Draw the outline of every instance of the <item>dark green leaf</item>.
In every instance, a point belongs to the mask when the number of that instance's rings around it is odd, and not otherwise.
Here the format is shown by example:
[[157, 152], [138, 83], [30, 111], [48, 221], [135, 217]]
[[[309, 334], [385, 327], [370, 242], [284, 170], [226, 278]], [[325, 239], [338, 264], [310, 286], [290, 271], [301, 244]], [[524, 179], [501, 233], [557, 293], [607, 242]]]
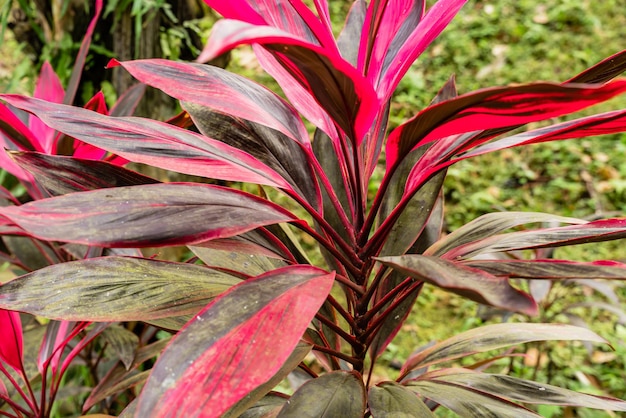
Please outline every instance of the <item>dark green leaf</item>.
[[406, 388], [393, 382], [387, 382], [371, 387], [368, 392], [368, 404], [373, 418], [435, 418], [434, 414], [422, 400], [412, 392]]
[[366, 404], [364, 385], [361, 376], [355, 372], [334, 371], [311, 380], [302, 385], [285, 405], [276, 418], [362, 418], [365, 412]]
[[102, 336], [115, 352], [124, 365], [127, 371], [129, 370], [135, 357], [135, 353], [139, 344], [139, 339], [136, 334], [121, 326], [116, 324], [108, 326], [102, 333]]

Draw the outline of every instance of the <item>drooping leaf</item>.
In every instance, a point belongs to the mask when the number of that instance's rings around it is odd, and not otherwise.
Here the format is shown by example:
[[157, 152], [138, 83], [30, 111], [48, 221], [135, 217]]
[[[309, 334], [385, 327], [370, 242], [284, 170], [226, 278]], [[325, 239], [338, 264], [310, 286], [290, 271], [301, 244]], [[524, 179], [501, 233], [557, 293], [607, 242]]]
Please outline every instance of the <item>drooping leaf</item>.
[[585, 394], [547, 384], [539, 383], [510, 376], [484, 373], [467, 372], [448, 374], [437, 377], [438, 380], [479, 391], [506, 397], [511, 400], [534, 404], [573, 406], [618, 411], [626, 411], [626, 402], [616, 399]]
[[10, 156], [18, 165], [33, 175], [34, 181], [53, 196], [61, 195], [73, 192], [92, 190], [103, 188], [127, 186], [158, 183], [158, 181], [133, 171], [102, 161], [79, 159], [72, 157], [50, 155], [34, 152], [11, 152]]
[[59, 320], [96, 321], [108, 322], [156, 319], [185, 314], [195, 314], [212, 299], [240, 281], [240, 279], [221, 272], [194, 265], [137, 258], [103, 257], [52, 265], [20, 277], [0, 286], [0, 308], [16, 310]]
[[583, 224], [515, 232], [492, 236], [455, 247], [445, 253], [445, 258], [452, 259], [466, 259], [482, 253], [488, 253], [528, 249], [556, 247], [568, 245], [614, 240], [626, 237], [626, 218], [624, 219], [610, 219], [591, 222]]
[[19, 313], [2, 309], [0, 309], [0, 333], [3, 337], [0, 342], [0, 360], [18, 372], [22, 370], [23, 342], [23, 337], [21, 321]]
[[365, 80], [362, 74], [341, 57], [338, 52], [317, 46], [281, 30], [267, 26], [257, 26], [239, 21], [224, 19], [216, 23], [206, 48], [198, 59], [203, 62], [239, 45], [255, 43], [263, 45], [295, 80], [307, 91], [328, 114], [337, 126], [341, 129], [356, 143], [360, 144], [376, 116], [378, 108], [378, 99], [372, 85]]
[[102, 336], [105, 340], [115, 352], [126, 368], [126, 370], [129, 370], [135, 357], [135, 354], [139, 344], [139, 339], [136, 334], [117, 324], [112, 324], [103, 331]]
[[238, 150], [223, 143], [159, 121], [133, 117], [110, 117], [80, 108], [51, 103], [16, 95], [0, 95], [2, 99], [24, 110], [34, 113], [48, 125], [70, 136], [123, 157], [131, 161], [149, 164], [187, 174], [226, 180], [251, 182], [289, 188], [288, 183], [277, 174], [245, 152]]
[[533, 223], [550, 223], [583, 224], [588, 222], [578, 219], [549, 214], [534, 212], [516, 212], [496, 212], [483, 215], [462, 226], [435, 243], [425, 251], [424, 255], [442, 256], [452, 249], [465, 244], [481, 239], [492, 236], [517, 226]]
[[495, 275], [517, 278], [540, 279], [603, 279], [622, 280], [626, 279], [626, 264], [612, 261], [578, 262], [563, 260], [547, 259], [549, 260], [468, 260], [463, 264], [483, 270]]
[[232, 189], [212, 185], [175, 183], [112, 188], [71, 194], [30, 202], [20, 206], [0, 208], [0, 213], [34, 236], [45, 240], [62, 241], [109, 247], [131, 247], [193, 244], [212, 239], [233, 236], [264, 225], [293, 220], [293, 216], [278, 206], [249, 194]]
[[458, 161], [496, 151], [514, 147], [559, 140], [617, 133], [626, 131], [626, 111], [621, 110], [598, 114], [569, 121], [525, 132], [487, 143], [476, 147], [455, 160]]
[[137, 410], [137, 416], [164, 417], [175, 411], [182, 416], [201, 414], [219, 416], [241, 401], [248, 394], [269, 380], [278, 372], [297, 344], [309, 323], [327, 296], [334, 280], [334, 275], [310, 266], [292, 266], [273, 271], [237, 285], [216, 299], [204, 309], [182, 330], [159, 358], [147, 383], [142, 392]]
[[390, 134], [387, 145], [387, 168], [392, 167], [411, 150], [416, 146], [455, 134], [521, 125], [571, 113], [610, 99], [626, 90], [626, 80], [619, 80], [601, 86], [572, 84], [564, 85], [544, 83], [538, 83], [512, 87], [489, 88], [466, 94], [427, 108], [396, 129]]
[[604, 339], [587, 329], [561, 324], [518, 323], [514, 324], [508, 323], [504, 324], [493, 324], [466, 331], [442, 342], [436, 344], [412, 356], [407, 360], [402, 369], [403, 375], [413, 369], [456, 359], [478, 353], [535, 341], [565, 341], [582, 340], [603, 343], [607, 343]]
[[315, 209], [321, 210], [321, 197], [314, 170], [310, 163], [312, 152], [308, 143], [304, 146], [295, 142], [280, 132], [259, 124], [243, 120], [230, 115], [215, 112], [205, 107], [188, 102], [183, 102], [183, 107], [188, 113], [201, 133], [239, 149], [247, 152], [280, 175], [284, 179]]
[[441, 381], [437, 380], [416, 380], [409, 383], [408, 388], [415, 391], [421, 395], [453, 411], [462, 417], [475, 418], [489, 417], [492, 418], [540, 418], [541, 416], [519, 405], [507, 400], [504, 394], [493, 395], [484, 393], [470, 388], [464, 388]]
[[368, 395], [368, 405], [373, 418], [434, 418], [434, 414], [423, 401], [412, 392], [406, 388], [393, 382], [386, 382], [369, 388]]
[[450, 261], [434, 257], [409, 254], [410, 255], [384, 257], [376, 258], [376, 260], [408, 276], [422, 280], [475, 301], [494, 306], [531, 315], [537, 315], [537, 305], [529, 295], [511, 286], [506, 278], [500, 278], [480, 270]]
[[288, 376], [291, 372], [295, 370], [298, 366], [311, 351], [312, 345], [302, 342], [300, 342], [281, 367], [276, 374], [267, 381], [256, 388], [230, 409], [227, 413], [222, 416], [225, 418], [234, 418], [239, 416], [253, 406]]
[[334, 417], [351, 418], [362, 418], [365, 412], [366, 404], [366, 395], [361, 376], [355, 372], [334, 371], [323, 375], [318, 378], [310, 380], [302, 385], [294, 394], [277, 415], [277, 418], [330, 418]]
[[306, 147], [310, 146], [306, 129], [296, 111], [286, 102], [277, 95], [261, 85], [236, 74], [231, 73], [218, 67], [160, 59], [150, 59], [121, 62], [114, 61], [125, 68], [133, 76], [144, 83], [160, 89], [176, 99], [211, 109], [219, 113], [246, 120], [272, 128]]

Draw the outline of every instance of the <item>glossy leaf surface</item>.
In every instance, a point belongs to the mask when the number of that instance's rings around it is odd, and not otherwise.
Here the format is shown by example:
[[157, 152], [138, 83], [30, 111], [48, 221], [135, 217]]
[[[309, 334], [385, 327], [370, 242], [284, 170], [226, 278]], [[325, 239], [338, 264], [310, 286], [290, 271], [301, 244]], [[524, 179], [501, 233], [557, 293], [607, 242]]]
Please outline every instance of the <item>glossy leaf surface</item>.
[[556, 324], [519, 323], [513, 324], [503, 323], [484, 326], [464, 332], [437, 344], [410, 357], [403, 367], [403, 373], [413, 369], [443, 362], [481, 352], [498, 349], [533, 341], [550, 341], [555, 340], [566, 341], [581, 340], [602, 343], [607, 343], [604, 339], [588, 329], [566, 325]]
[[432, 418], [436, 416], [417, 395], [405, 387], [392, 382], [385, 383], [371, 387], [368, 392], [368, 405], [373, 418]]
[[22, 370], [23, 338], [21, 320], [18, 312], [14, 312], [2, 309], [0, 309], [0, 333], [3, 337], [0, 343], [0, 360], [17, 371]]
[[280, 269], [241, 283], [216, 299], [197, 315], [177, 336], [157, 361], [150, 378], [141, 393], [137, 416], [163, 417], [168, 416], [175, 411], [182, 416], [220, 416], [243, 399], [248, 394], [269, 380], [278, 372], [297, 344], [309, 323], [327, 296], [333, 283], [334, 275], [310, 266], [294, 266]]
[[148, 164], [182, 173], [226, 180], [251, 182], [289, 188], [288, 184], [280, 176], [246, 153], [222, 143], [184, 129], [173, 126], [163, 122], [133, 117], [111, 117], [80, 108], [51, 103], [16, 95], [2, 95], [0, 97], [13, 105], [36, 115], [49, 126], [70, 136], [123, 157], [131, 161]]
[[208, 240], [232, 236], [269, 224], [294, 220], [286, 211], [278, 206], [249, 194], [218, 186], [186, 183], [177, 184], [169, 183], [98, 190], [55, 197], [28, 203], [21, 206], [0, 208], [0, 213], [33, 235], [41, 239], [113, 247], [159, 246], [197, 243]]
[[584, 394], [550, 385], [535, 382], [510, 376], [484, 373], [479, 373], [465, 372], [467, 373], [448, 374], [440, 376], [436, 379], [487, 393], [500, 394], [511, 400], [534, 404], [576, 406], [617, 411], [626, 411], [626, 402], [620, 400]]
[[350, 418], [362, 418], [366, 407], [365, 391], [361, 376], [354, 372], [335, 371], [308, 381], [299, 388], [281, 410], [277, 417], [282, 418], [331, 418], [335, 417]]
[[500, 278], [478, 269], [471, 268], [461, 264], [439, 258], [408, 254], [410, 255], [376, 258], [379, 262], [407, 275], [427, 282], [480, 303], [520, 312], [530, 315], [537, 315], [537, 306], [533, 299], [525, 293], [511, 286], [506, 278]]
[[142, 321], [178, 315], [196, 313], [212, 299], [241, 280], [224, 273], [193, 265], [135, 258], [113, 257], [103, 257], [53, 265], [22, 276], [0, 287], [0, 308], [16, 310], [59, 320], [98, 321]]

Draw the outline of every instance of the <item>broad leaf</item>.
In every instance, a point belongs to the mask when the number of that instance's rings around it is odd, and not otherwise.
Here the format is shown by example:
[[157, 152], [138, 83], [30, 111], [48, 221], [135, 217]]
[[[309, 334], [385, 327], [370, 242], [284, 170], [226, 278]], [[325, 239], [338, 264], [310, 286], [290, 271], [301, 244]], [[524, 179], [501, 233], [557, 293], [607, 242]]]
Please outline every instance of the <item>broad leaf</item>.
[[408, 359], [402, 369], [403, 375], [413, 369], [465, 357], [476, 353], [499, 349], [528, 342], [539, 341], [563, 341], [582, 340], [603, 343], [607, 343], [604, 339], [591, 331], [583, 328], [568, 325], [556, 324], [518, 323], [514, 324], [506, 323], [483, 326], [464, 332], [415, 354]]
[[188, 102], [183, 102], [183, 107], [192, 118], [197, 128], [204, 134], [250, 154], [258, 160], [276, 172], [291, 185], [292, 189], [299, 193], [313, 208], [321, 211], [321, 199], [320, 192], [316, 179], [316, 175], [310, 163], [312, 152], [308, 143], [304, 146], [295, 142], [280, 132], [257, 123], [247, 121], [237, 117], [212, 111], [211, 109]]
[[241, 252], [195, 246], [189, 247], [197, 257], [208, 266], [213, 268], [229, 270], [241, 273], [247, 276], [256, 276], [269, 271], [287, 265], [284, 261], [261, 255], [249, 254]]
[[378, 107], [378, 99], [374, 90], [361, 74], [336, 52], [320, 47], [281, 30], [267, 26], [258, 26], [238, 21], [224, 19], [215, 24], [209, 43], [198, 60], [203, 62], [241, 44], [262, 44], [287, 71], [317, 102], [328, 114], [337, 126], [343, 130], [353, 141], [360, 143], [369, 129], [376, 115]]
[[250, 182], [288, 188], [289, 184], [276, 173], [244, 152], [212, 139], [159, 121], [133, 117], [113, 117], [102, 115], [92, 111], [74, 107], [51, 103], [16, 95], [0, 95], [0, 97], [13, 105], [36, 115], [48, 125], [67, 135], [108, 151], [135, 162], [144, 163], [186, 174], [202, 176], [218, 179]]
[[249, 194], [219, 186], [187, 183], [177, 184], [172, 183], [112, 188], [65, 195], [31, 202], [21, 206], [0, 208], [0, 214], [6, 217], [35, 237], [46, 240], [62, 241], [109, 247], [131, 247], [193, 244], [212, 239], [233, 236], [264, 225], [294, 220], [290, 214], [278, 206]]
[[355, 67], [357, 66], [359, 50], [360, 40], [367, 12], [367, 3], [363, 0], [356, 0], [353, 3], [347, 16], [345, 24], [337, 40], [337, 45], [343, 58]]
[[32, 174], [35, 182], [53, 196], [79, 191], [84, 191], [104, 188], [158, 183], [158, 181], [133, 171], [102, 161], [78, 159], [72, 157], [48, 155], [34, 152], [11, 152], [10, 156], [19, 166]]
[[626, 71], [626, 49], [611, 56], [606, 58], [599, 63], [591, 67], [566, 82], [571, 83], [590, 83], [588, 84], [604, 83], [611, 80]]
[[619, 80], [600, 86], [594, 86], [571, 84], [565, 85], [540, 83], [511, 87], [505, 87], [485, 89], [463, 95], [427, 108], [392, 132], [387, 143], [387, 168], [392, 167], [411, 150], [416, 146], [455, 134], [521, 125], [568, 114], [607, 100], [626, 91], [626, 80]]
[[310, 146], [306, 129], [296, 111], [285, 101], [265, 87], [243, 77], [213, 66], [179, 62], [161, 59], [151, 59], [122, 62], [112, 61], [122, 66], [134, 77], [144, 83], [162, 90], [167, 94], [179, 100], [193, 103], [236, 118], [247, 120], [272, 128], [306, 147]]
[[240, 418], [270, 418], [275, 417], [283, 406], [288, 400], [288, 396], [278, 393], [270, 393], [260, 400], [252, 407], [243, 413]]
[[441, 381], [435, 380], [419, 380], [408, 383], [408, 387], [423, 396], [453, 411], [462, 417], [473, 418], [481, 418], [485, 417], [500, 418], [540, 418], [541, 416], [523, 407], [505, 399], [505, 394], [492, 395], [480, 392], [471, 388], [464, 388]]
[[248, 394], [272, 378], [291, 354], [311, 320], [329, 293], [334, 280], [334, 275], [310, 266], [294, 266], [280, 269], [246, 281], [224, 293], [205, 308], [182, 330], [159, 358], [147, 383], [142, 392], [137, 410], [137, 416], [163, 417], [175, 412], [183, 416], [209, 413], [213, 416], [220, 416], [243, 399]]
[[618, 411], [626, 411], [626, 402], [621, 400], [589, 395], [545, 384], [503, 375], [468, 372], [448, 374], [437, 377], [438, 380], [479, 391], [505, 397], [511, 400], [535, 404], [573, 406]]
[[433, 257], [409, 254], [404, 256], [382, 257], [375, 259], [401, 273], [427, 282], [478, 302], [535, 316], [538, 312], [536, 303], [529, 295], [511, 286], [506, 278], [500, 278], [480, 270], [450, 261]]
[[139, 339], [136, 334], [117, 324], [112, 324], [103, 331], [102, 336], [104, 339], [110, 346], [124, 365], [127, 371], [132, 365], [139, 343]]
[[371, 387], [368, 392], [368, 405], [373, 418], [432, 418], [436, 416], [421, 399], [408, 389], [402, 386], [392, 382], [384, 382], [386, 383]]
[[0, 308], [20, 311], [59, 320], [96, 321], [112, 322], [119, 321], [143, 321], [185, 314], [195, 314], [212, 299], [240, 281], [237, 277], [199, 266], [137, 258], [103, 257], [52, 265], [20, 277], [0, 286]]
[[583, 224], [587, 222], [579, 219], [565, 217], [549, 214], [533, 212], [494, 212], [479, 217], [464, 225], [446, 236], [432, 245], [425, 251], [424, 255], [442, 256], [452, 249], [470, 242], [492, 236], [517, 226], [533, 223], [550, 223]]
[[334, 371], [308, 381], [299, 388], [285, 405], [276, 418], [332, 418], [336, 417], [349, 418], [362, 418], [365, 412], [366, 404], [366, 395], [361, 376], [355, 372]]

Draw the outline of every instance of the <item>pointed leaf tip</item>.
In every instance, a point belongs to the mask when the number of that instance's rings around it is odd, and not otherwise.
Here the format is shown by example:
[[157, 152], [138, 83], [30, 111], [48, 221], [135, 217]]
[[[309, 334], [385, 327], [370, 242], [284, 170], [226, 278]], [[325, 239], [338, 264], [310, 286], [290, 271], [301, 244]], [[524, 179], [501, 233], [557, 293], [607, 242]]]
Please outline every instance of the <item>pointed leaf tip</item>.
[[116, 67], [121, 66], [121, 62], [114, 58], [112, 58], [107, 64], [105, 68], [108, 69], [110, 69]]

